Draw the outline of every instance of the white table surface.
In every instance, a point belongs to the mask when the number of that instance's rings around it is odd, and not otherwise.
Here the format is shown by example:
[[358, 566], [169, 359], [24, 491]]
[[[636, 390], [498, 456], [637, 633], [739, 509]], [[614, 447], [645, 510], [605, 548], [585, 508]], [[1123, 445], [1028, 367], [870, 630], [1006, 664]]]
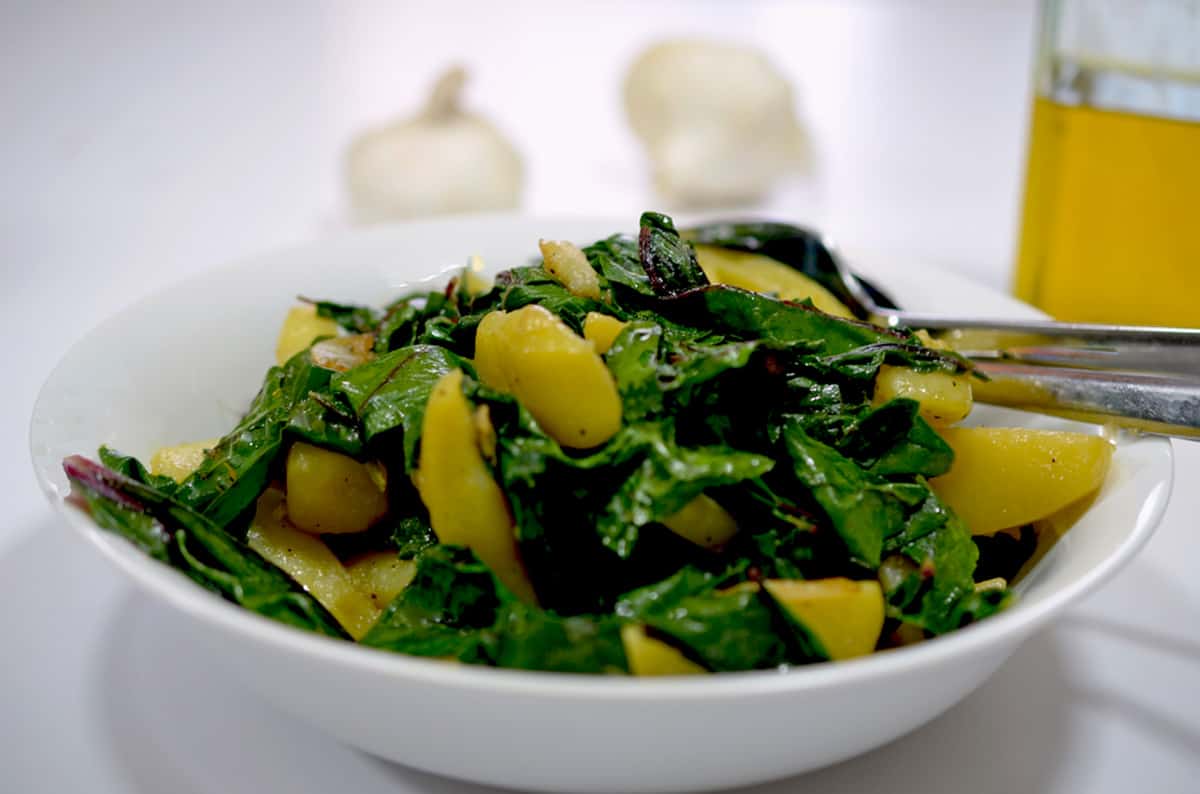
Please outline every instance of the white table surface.
[[[34, 483], [26, 452], [27, 423], [39, 384], [71, 342], [107, 315], [183, 275], [254, 252], [317, 237], [344, 226], [338, 167], [341, 150], [354, 130], [416, 103], [440, 65], [458, 59], [474, 71], [469, 99], [518, 140], [530, 168], [525, 210], [549, 214], [626, 214], [659, 205], [620, 111], [618, 77], [640, 45], [665, 34], [719, 34], [757, 41], [794, 77], [817, 157], [813, 172], [774, 196], [766, 211], [820, 225], [848, 241], [956, 268], [1000, 287], [1006, 284], [1016, 225], [1033, 25], [1032, 2], [877, 2], [738, 3], [417, 4], [151, 3], [4, 4], [0, 9], [0, 327], [7, 365], [0, 399], [0, 792], [420, 792], [483, 791], [374, 760], [289, 720], [198, 661], [166, 610], [146, 601], [56, 520]], [[1142, 555], [1114, 580], [1026, 644], [985, 687], [931, 725], [863, 758], [757, 791], [890, 792], [1184, 792], [1200, 788], [1200, 578], [1197, 574], [1200, 445], [1177, 443], [1177, 488], [1165, 521]]]

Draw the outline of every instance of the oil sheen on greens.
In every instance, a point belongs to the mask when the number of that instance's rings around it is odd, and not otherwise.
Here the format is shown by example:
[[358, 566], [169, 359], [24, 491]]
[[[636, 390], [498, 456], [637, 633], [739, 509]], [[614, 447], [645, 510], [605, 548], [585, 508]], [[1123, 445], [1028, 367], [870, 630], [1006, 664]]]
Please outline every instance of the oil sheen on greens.
[[[315, 365], [305, 351], [271, 370], [243, 418], [183, 483], [150, 475], [140, 463], [105, 448], [99, 464], [75, 456], [65, 463], [77, 501], [96, 521], [225, 598], [270, 618], [327, 635], [346, 636], [329, 614], [300, 587], [243, 543], [258, 495], [280, 474], [288, 445], [298, 439], [387, 466], [391, 515], [351, 546], [389, 549], [416, 564], [416, 576], [361, 641], [377, 648], [504, 667], [571, 672], [628, 672], [619, 629], [630, 620], [684, 649], [693, 661], [712, 671], [774, 668], [822, 660], [823, 651], [758, 588], [726, 588], [751, 579], [843, 577], [882, 580], [890, 623], [901, 620], [932, 634], [946, 633], [1004, 607], [1008, 593], [974, 591], [979, 546], [926, 483], [949, 468], [953, 453], [906, 399], [872, 406], [873, 379], [884, 362], [922, 369], [958, 369], [961, 362], [928, 349], [910, 334], [828, 316], [810, 306], [708, 282], [689, 243], [666, 216], [646, 212], [636, 236], [613, 235], [583, 248], [602, 286], [600, 299], [575, 297], [538, 264], [511, 267], [484, 294], [470, 294], [458, 280], [445, 290], [401, 296], [381, 309], [322, 302], [316, 308], [350, 332], [375, 334], [374, 360], [340, 374]], [[475, 331], [485, 313], [539, 303], [579, 332], [589, 311], [605, 313], [627, 323], [605, 357], [623, 401], [623, 428], [599, 449], [567, 451], [543, 432], [521, 404], [476, 382], [471, 364]], [[540, 603], [536, 608], [516, 599], [469, 549], [439, 544], [410, 481], [419, 453], [422, 414], [434, 382], [455, 367], [466, 371], [470, 399], [488, 407], [496, 433], [495, 475], [510, 502], [521, 552]], [[688, 231], [690, 240], [767, 254], [820, 280], [823, 248], [803, 229], [777, 224], [716, 224]], [[658, 523], [704, 491], [735, 517], [741, 531], [719, 552], [692, 545]]]

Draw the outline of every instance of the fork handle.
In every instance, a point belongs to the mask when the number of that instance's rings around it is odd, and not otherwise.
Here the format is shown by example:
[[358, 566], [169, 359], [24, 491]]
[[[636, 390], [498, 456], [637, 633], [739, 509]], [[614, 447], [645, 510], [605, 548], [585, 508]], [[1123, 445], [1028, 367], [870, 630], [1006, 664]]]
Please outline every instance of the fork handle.
[[1032, 365], [997, 361], [976, 361], [977, 369], [992, 380], [974, 383], [975, 399], [989, 403], [1075, 416], [1092, 421], [1103, 421], [1148, 432], [1185, 437], [1200, 437], [1200, 379], [1168, 375], [1108, 371]]
[[1034, 364], [1047, 364], [1096, 369], [1111, 369], [1184, 375], [1200, 377], [1200, 329], [1056, 322], [1045, 320], [1012, 321], [942, 317], [904, 312], [889, 312], [883, 318], [889, 327], [903, 326], [943, 331], [984, 331], [1021, 336], [1010, 345], [993, 350], [959, 350], [970, 357], [1006, 359]]

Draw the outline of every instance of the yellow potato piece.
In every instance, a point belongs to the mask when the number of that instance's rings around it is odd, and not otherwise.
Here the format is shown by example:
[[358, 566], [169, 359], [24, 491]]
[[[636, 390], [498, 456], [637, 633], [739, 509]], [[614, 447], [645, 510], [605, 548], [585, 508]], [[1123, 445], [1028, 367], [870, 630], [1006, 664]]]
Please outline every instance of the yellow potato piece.
[[915, 400], [920, 404], [919, 413], [930, 424], [939, 427], [949, 426], [961, 421], [970, 413], [973, 404], [972, 387], [969, 375], [939, 371], [923, 372], [900, 366], [882, 365], [877, 375], [874, 392], [874, 404], [881, 405], [894, 398], [906, 398]]
[[478, 446], [481, 453], [488, 462], [495, 465], [497, 461], [497, 447], [498, 441], [494, 426], [491, 421], [489, 408], [485, 403], [476, 407], [473, 417], [476, 429]]
[[720, 596], [726, 596], [733, 595], [745, 592], [756, 593], [761, 590], [761, 585], [757, 582], [748, 580], [717, 590], [716, 594]]
[[884, 622], [884, 600], [879, 581], [856, 581], [839, 577], [815, 580], [768, 580], [763, 583], [766, 590], [792, 617], [814, 635], [832, 660], [845, 659], [870, 654], [877, 645]]
[[601, 298], [601, 292], [598, 277], [582, 250], [574, 244], [566, 241], [555, 241], [539, 240], [539, 248], [543, 256], [544, 269], [558, 281], [572, 294], [578, 297], [597, 299]]
[[959, 515], [973, 534], [993, 534], [997, 531], [1043, 519], [1100, 487], [1106, 475], [1113, 452], [1113, 446], [1103, 437], [1079, 433], [1017, 428], [950, 428], [938, 431], [955, 452], [955, 460], [949, 472], [929, 482], [941, 499]]
[[621, 638], [631, 674], [638, 676], [664, 676], [706, 674], [708, 670], [688, 659], [677, 649], [666, 643], [648, 636], [641, 625], [627, 624], [621, 627]]
[[554, 314], [539, 305], [529, 305], [512, 312], [497, 311], [488, 314], [477, 328], [475, 360], [476, 370], [486, 385], [513, 395], [530, 411], [547, 433], [562, 445], [573, 448], [590, 448], [604, 443], [620, 429], [622, 408], [616, 385], [609, 370], [590, 342], [576, 334]]
[[353, 586], [370, 600], [373, 605], [380, 609], [384, 608], [404, 590], [415, 576], [416, 566], [412, 560], [401, 560], [394, 551], [369, 552], [348, 562], [345, 566]]
[[355, 585], [347, 570], [321, 539], [297, 529], [288, 522], [283, 493], [275, 488], [268, 488], [259, 499], [254, 519], [247, 533], [247, 544], [263, 557], [286, 573], [322, 604], [354, 639], [360, 639], [380, 616], [380, 610]]
[[675, 513], [661, 520], [662, 524], [676, 534], [702, 547], [714, 549], [724, 546], [739, 531], [735, 519], [722, 506], [705, 494], [700, 494]]
[[624, 328], [626, 323], [608, 315], [590, 311], [585, 317], [583, 328], [585, 338], [592, 343], [597, 353], [602, 355], [608, 352], [616, 338]]
[[302, 442], [295, 442], [289, 451], [286, 462], [287, 509], [290, 519], [298, 528], [314, 533], [344, 534], [364, 531], [387, 513], [386, 481], [380, 466], [362, 463], [349, 456]]
[[509, 313], [502, 311], [493, 311], [485, 315], [476, 330], [474, 364], [477, 374], [482, 382], [492, 388], [509, 393], [512, 392], [508, 363], [512, 355], [510, 345], [510, 335], [508, 331]]
[[980, 593], [991, 592], [1002, 592], [1008, 588], [1008, 582], [1002, 577], [993, 577], [975, 583], [975, 591]]
[[471, 406], [462, 392], [463, 372], [455, 370], [443, 376], [435, 385], [425, 408], [416, 482], [420, 496], [430, 515], [432, 527], [442, 543], [468, 546], [515, 595], [529, 603], [537, 601], [521, 560], [507, 499], [495, 480], [480, 451], [476, 424]]
[[337, 335], [339, 327], [334, 320], [318, 316], [313, 305], [304, 305], [290, 309], [280, 330], [276, 348], [276, 361], [281, 366], [296, 354], [306, 349], [319, 337]]
[[485, 268], [482, 258], [477, 255], [472, 255], [469, 259], [462, 276], [462, 285], [467, 295], [473, 297], [485, 294], [493, 287], [493, 280], [483, 274]]
[[210, 439], [202, 441], [185, 443], [173, 446], [163, 447], [153, 453], [149, 462], [149, 469], [152, 474], [172, 477], [177, 482], [181, 482], [185, 479], [201, 465], [208, 451], [216, 446], [220, 439]]
[[916, 644], [922, 642], [926, 639], [924, 630], [914, 624], [905, 622], [901, 622], [890, 636], [890, 643], [895, 646], [904, 646]]
[[802, 273], [767, 256], [706, 245], [694, 245], [698, 261], [710, 281], [758, 292], [771, 293], [784, 300], [797, 301], [809, 298], [819, 310], [839, 317], [851, 318], [853, 313], [827, 289]]

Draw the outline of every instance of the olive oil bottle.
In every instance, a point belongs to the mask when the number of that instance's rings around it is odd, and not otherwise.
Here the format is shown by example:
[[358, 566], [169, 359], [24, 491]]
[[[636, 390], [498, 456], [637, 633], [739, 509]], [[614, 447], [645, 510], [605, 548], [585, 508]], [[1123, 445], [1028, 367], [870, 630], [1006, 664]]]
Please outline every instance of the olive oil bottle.
[[[1036, 76], [1020, 244], [1015, 283], [1015, 294], [1063, 320], [1200, 327], [1200, 61], [1200, 51], [1187, 43], [1200, 41], [1200, 10], [1177, 3], [1142, 2], [1091, 4], [1064, 2], [1046, 3]], [[1167, 5], [1167, 13], [1152, 14], [1154, 7]], [[1107, 19], [1087, 18], [1105, 11]]]

